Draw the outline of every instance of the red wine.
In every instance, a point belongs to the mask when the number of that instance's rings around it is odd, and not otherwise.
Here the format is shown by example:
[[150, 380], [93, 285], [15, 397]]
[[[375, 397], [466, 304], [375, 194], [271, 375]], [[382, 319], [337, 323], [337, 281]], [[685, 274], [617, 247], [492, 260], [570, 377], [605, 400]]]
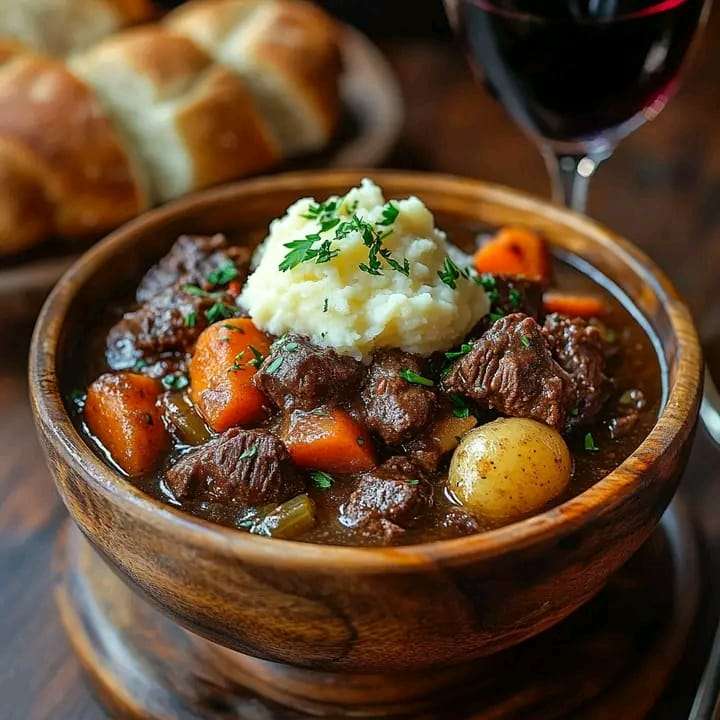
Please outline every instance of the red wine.
[[590, 145], [618, 138], [660, 111], [672, 93], [676, 78], [702, 17], [704, 0], [493, 0], [446, 0], [448, 12], [474, 66], [483, 73], [488, 86], [516, 119], [532, 133], [554, 141]]

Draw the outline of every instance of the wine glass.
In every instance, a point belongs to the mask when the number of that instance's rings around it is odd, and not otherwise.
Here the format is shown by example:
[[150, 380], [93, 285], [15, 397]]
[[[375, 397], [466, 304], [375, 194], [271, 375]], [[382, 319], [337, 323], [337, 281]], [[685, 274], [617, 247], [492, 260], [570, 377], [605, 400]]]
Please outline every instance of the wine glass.
[[710, 0], [445, 0], [446, 12], [455, 31], [460, 37], [473, 67], [520, 126], [538, 144], [546, 160], [553, 185], [554, 199], [577, 211], [585, 212], [588, 182], [602, 161], [608, 159], [621, 139], [660, 112], [674, 92], [681, 67], [707, 15]]

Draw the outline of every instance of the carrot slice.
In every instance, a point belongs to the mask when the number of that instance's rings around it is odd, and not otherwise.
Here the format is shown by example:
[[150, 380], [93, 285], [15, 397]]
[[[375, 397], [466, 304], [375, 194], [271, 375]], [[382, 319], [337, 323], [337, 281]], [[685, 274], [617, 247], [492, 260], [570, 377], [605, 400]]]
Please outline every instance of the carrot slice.
[[304, 468], [320, 470], [333, 473], [350, 473], [368, 470], [376, 465], [375, 453], [372, 440], [365, 428], [353, 420], [348, 413], [340, 409], [334, 409], [329, 411], [293, 412], [283, 433], [283, 439], [292, 458], [297, 465]]
[[162, 388], [158, 381], [137, 372], [105, 373], [92, 383], [88, 389], [84, 410], [85, 421], [89, 429], [107, 451], [117, 465], [129, 475], [134, 476], [149, 472], [157, 466], [169, 444], [168, 434], [162, 421], [162, 413], [157, 401]]
[[502, 275], [519, 276], [548, 283], [551, 277], [551, 264], [549, 252], [545, 240], [538, 234], [528, 229], [520, 227], [504, 227], [493, 238], [479, 248], [474, 255], [474, 265], [478, 272]]
[[586, 319], [593, 317], [601, 317], [608, 312], [608, 307], [602, 299], [592, 295], [569, 294], [556, 292], [546, 292], [543, 297], [543, 306], [546, 314], [557, 313], [572, 318], [577, 317]]
[[233, 318], [216, 323], [205, 329], [198, 339], [189, 369], [191, 400], [212, 429], [221, 432], [233, 426], [253, 424], [262, 420], [265, 416], [266, 396], [252, 384], [252, 378], [257, 370], [257, 352], [264, 357], [268, 354], [270, 343], [266, 335], [256, 328], [249, 318]]

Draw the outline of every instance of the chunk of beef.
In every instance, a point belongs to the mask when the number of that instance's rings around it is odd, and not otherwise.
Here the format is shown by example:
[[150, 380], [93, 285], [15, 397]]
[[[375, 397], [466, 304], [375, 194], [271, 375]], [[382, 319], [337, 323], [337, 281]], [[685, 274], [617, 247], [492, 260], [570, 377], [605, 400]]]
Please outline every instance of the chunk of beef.
[[189, 353], [198, 337], [208, 324], [206, 313], [216, 302], [224, 302], [228, 309], [234, 308], [234, 299], [226, 295], [211, 298], [191, 294], [184, 291], [181, 286], [175, 286], [162, 291], [137, 310], [128, 313], [110, 330], [107, 338], [106, 357], [110, 367], [117, 370], [132, 367], [141, 359], [151, 364], [167, 353]]
[[167, 255], [146, 273], [136, 291], [136, 298], [139, 303], [144, 303], [171, 287], [181, 284], [193, 284], [207, 291], [211, 290], [215, 287], [208, 279], [213, 272], [232, 263], [238, 272], [237, 280], [244, 281], [248, 270], [251, 253], [249, 248], [242, 246], [230, 246], [223, 235], [218, 234], [214, 236], [194, 236], [184, 235], [178, 238]]
[[452, 530], [453, 536], [463, 535], [467, 535], [479, 532], [481, 528], [476, 519], [462, 509], [453, 507], [446, 510], [441, 522], [442, 529]]
[[311, 410], [323, 405], [333, 405], [349, 395], [360, 384], [364, 370], [363, 365], [351, 357], [340, 356], [331, 349], [317, 347], [306, 338], [293, 334], [289, 334], [282, 337], [273, 344], [271, 351], [253, 378], [254, 385], [263, 392], [278, 406], [290, 410], [298, 409]]
[[521, 314], [513, 314], [500, 319], [473, 344], [472, 350], [457, 361], [445, 379], [445, 387], [449, 392], [467, 396], [475, 401], [484, 409], [494, 409], [504, 415], [530, 418], [543, 422], [560, 430], [564, 429], [567, 413], [576, 405], [575, 386], [568, 373], [553, 359], [541, 328], [534, 319]]
[[282, 441], [270, 432], [263, 430], [248, 430], [232, 428], [219, 437], [182, 459], [169, 469], [166, 476], [168, 485], [178, 499], [198, 496], [225, 503], [233, 501], [243, 505], [256, 505], [268, 503], [280, 503], [302, 492], [304, 485]]
[[358, 528], [358, 532], [362, 539], [364, 545], [389, 545], [398, 542], [406, 532], [404, 528], [390, 521], [382, 518], [368, 520]]
[[545, 320], [543, 332], [554, 357], [562, 368], [571, 376], [575, 389], [577, 404], [571, 411], [568, 420], [568, 429], [588, 423], [598, 414], [606, 398], [607, 381], [604, 375], [605, 361], [605, 343], [599, 328], [579, 318], [570, 318], [557, 314], [551, 314]]
[[632, 389], [624, 392], [615, 403], [613, 415], [609, 423], [610, 434], [613, 439], [623, 437], [631, 433], [637, 424], [647, 403], [644, 393], [639, 389]]
[[410, 382], [401, 376], [402, 371], [407, 370], [422, 375], [424, 370], [421, 360], [417, 356], [395, 349], [376, 352], [361, 391], [366, 425], [390, 445], [396, 445], [410, 439], [426, 426], [430, 420], [436, 405], [436, 394], [432, 388]]
[[361, 527], [364, 533], [372, 532], [374, 528], [383, 534], [392, 529], [387, 523], [402, 527], [407, 525], [418, 517], [427, 504], [429, 495], [427, 485], [422, 479], [422, 474], [419, 468], [406, 458], [393, 457], [378, 467], [359, 476], [358, 485], [342, 509], [341, 522], [347, 527]]

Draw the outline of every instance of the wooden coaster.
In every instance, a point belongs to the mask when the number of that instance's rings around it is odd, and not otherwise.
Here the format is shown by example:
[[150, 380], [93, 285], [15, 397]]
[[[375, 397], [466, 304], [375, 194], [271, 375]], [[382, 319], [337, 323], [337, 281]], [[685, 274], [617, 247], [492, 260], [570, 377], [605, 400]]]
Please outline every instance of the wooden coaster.
[[[513, 718], [635, 719], [644, 717], [656, 701], [683, 650], [697, 606], [699, 590], [699, 570], [693, 529], [684, 508], [675, 500], [652, 537], [593, 600], [561, 624], [522, 645], [477, 662], [471, 678], [452, 690], [429, 700], [430, 706], [410, 713], [411, 717], [456, 720], [502, 720]], [[150, 719], [299, 720], [315, 716], [343, 717], [340, 708], [312, 705], [296, 711], [251, 690], [258, 685], [241, 670], [253, 661], [188, 633], [136, 594], [107, 566], [73, 525], [59, 543], [63, 570], [57, 593], [58, 606], [71, 642], [103, 702], [114, 716]]]

